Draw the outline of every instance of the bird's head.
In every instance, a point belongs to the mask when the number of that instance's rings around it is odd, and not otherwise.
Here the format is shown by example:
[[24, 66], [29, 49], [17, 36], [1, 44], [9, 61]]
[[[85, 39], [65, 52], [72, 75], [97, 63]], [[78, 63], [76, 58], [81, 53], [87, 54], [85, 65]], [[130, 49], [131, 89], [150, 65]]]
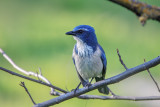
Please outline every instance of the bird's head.
[[73, 30], [66, 33], [66, 35], [72, 35], [74, 39], [78, 42], [85, 43], [90, 46], [94, 46], [97, 45], [97, 40], [94, 28], [88, 25], [78, 25], [80, 26], [76, 26]]

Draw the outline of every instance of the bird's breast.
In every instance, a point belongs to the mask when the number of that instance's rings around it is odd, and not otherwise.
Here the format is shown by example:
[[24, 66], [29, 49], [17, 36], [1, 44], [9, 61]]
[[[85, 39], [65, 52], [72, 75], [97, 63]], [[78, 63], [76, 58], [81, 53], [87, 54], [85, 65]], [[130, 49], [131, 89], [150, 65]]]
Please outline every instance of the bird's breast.
[[74, 52], [73, 51], [73, 56], [75, 60], [75, 65], [77, 69], [78, 72], [84, 80], [88, 80], [90, 78], [94, 77], [101, 76], [102, 72], [103, 66], [101, 59], [101, 52], [98, 48], [94, 53], [87, 56], [83, 56], [79, 55]]

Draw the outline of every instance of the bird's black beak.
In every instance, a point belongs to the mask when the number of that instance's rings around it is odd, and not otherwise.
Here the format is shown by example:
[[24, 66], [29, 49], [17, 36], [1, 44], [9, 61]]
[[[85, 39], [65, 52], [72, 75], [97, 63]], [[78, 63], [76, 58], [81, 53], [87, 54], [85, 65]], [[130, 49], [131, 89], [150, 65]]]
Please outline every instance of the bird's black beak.
[[75, 37], [76, 33], [74, 31], [70, 31], [65, 33], [67, 34], [65, 35], [74, 35]]

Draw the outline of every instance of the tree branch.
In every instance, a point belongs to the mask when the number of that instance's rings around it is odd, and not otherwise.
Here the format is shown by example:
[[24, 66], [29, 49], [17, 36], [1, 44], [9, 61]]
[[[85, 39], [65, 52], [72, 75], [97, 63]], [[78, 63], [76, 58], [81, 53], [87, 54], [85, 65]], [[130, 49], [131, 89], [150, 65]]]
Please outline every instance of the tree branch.
[[137, 0], [108, 0], [110, 1], [120, 5], [126, 8], [136, 14], [139, 18], [139, 20], [143, 26], [144, 26], [147, 20], [150, 19], [155, 20], [159, 22], [160, 22], [160, 7], [154, 6], [144, 3], [140, 2]]
[[26, 87], [24, 82], [21, 82], [19, 85], [23, 87], [29, 96], [31, 100], [34, 105], [36, 104], [31, 95]]
[[[0, 68], [0, 69], [9, 73], [13, 75], [15, 75], [22, 78], [26, 79], [51, 87], [64, 93], [66, 93], [67, 94], [63, 94], [55, 91], [54, 95], [58, 95], [59, 97], [50, 100], [39, 104], [35, 105], [35, 107], [42, 107], [56, 104], [72, 98], [75, 97], [82, 99], [94, 99], [111, 100], [132, 100], [136, 101], [145, 100], [160, 100], [160, 96], [154, 96], [140, 97], [136, 97], [120, 96], [114, 95], [116, 96], [106, 96], [88, 95], [80, 95], [90, 91], [91, 91], [100, 87], [103, 85], [107, 84], [107, 85], [116, 83], [133, 75], [137, 73], [155, 66], [159, 64], [160, 62], [160, 57], [158, 57], [150, 61], [133, 68], [129, 69], [126, 67], [119, 53], [119, 50], [117, 50], [117, 53], [119, 57], [121, 63], [124, 67], [126, 70], [126, 71], [118, 75], [102, 81], [98, 82], [87, 88], [88, 87], [85, 87], [76, 91], [76, 93], [74, 92], [70, 92], [70, 93], [62, 89], [42, 81], [40, 79], [37, 73], [38, 80], [33, 79], [22, 75], [6, 69], [1, 67]], [[2, 53], [5, 58], [11, 63], [14, 62], [4, 53], [5, 52], [0, 49], [0, 53]], [[41, 76], [41, 70], [39, 70]]]
[[[22, 73], [29, 76], [33, 76], [43, 80], [44, 81], [48, 84], [52, 85], [48, 79], [47, 79], [43, 76], [42, 75], [40, 67], [39, 70], [40, 74], [29, 71], [27, 71], [23, 69], [14, 63], [14, 61], [3, 51], [0, 47], [0, 52], [7, 61], [16, 69]], [[59, 93], [55, 91], [53, 87], [51, 87], [51, 94], [54, 95], [55, 93], [55, 95]]]
[[143, 71], [153, 67], [159, 64], [160, 64], [160, 57], [156, 57], [158, 58], [153, 59], [150, 61], [146, 62], [143, 64], [137, 66], [133, 68], [128, 69], [124, 72], [115, 76], [102, 81], [97, 82], [89, 87], [85, 87], [80, 89], [76, 91], [76, 93], [73, 92], [75, 91], [70, 92], [55, 98], [44, 102], [38, 104], [33, 107], [44, 107], [54, 105], [59, 103], [65, 101], [74, 97], [76, 97], [87, 92], [91, 91], [100, 87], [104, 85], [108, 85], [116, 83], [121, 81], [133, 75], [135, 75], [135, 74]]
[[[77, 98], [86, 99], [95, 99], [108, 100], [127, 100], [136, 101], [140, 101], [144, 100], [142, 101], [147, 100], [160, 100], [160, 96], [150, 96], [140, 97], [136, 97], [122, 96], [116, 96], [118, 95], [114, 96], [105, 96], [91, 95], [81, 95]], [[40, 107], [42, 106], [37, 106]]]
[[[2, 67], [0, 67], [0, 70], [7, 72], [10, 74], [23, 78], [37, 83], [50, 87], [60, 91], [64, 93], [67, 93], [67, 91], [66, 91], [51, 84], [46, 83], [42, 81], [33, 79], [20, 74], [14, 72], [6, 69]], [[57, 94], [54, 95], [59, 95], [58, 91]]]
[[120, 54], [118, 49], [117, 48], [117, 53], [119, 57], [119, 59], [121, 63], [126, 70], [128, 69], [124, 62], [123, 61]]
[[[153, 96], [139, 97], [135, 97], [121, 96], [116, 96], [118, 95], [114, 96], [105, 96], [91, 95], [81, 95], [76, 98], [83, 99], [94, 99], [109, 100], [130, 100], [134, 101], [149, 100], [160, 100], [160, 96]], [[37, 80], [35, 80], [31, 78], [18, 74], [14, 72], [1, 67], [0, 68], [2, 71], [5, 71], [11, 74], [25, 79], [30, 80], [37, 83], [48, 86], [49, 87], [53, 87], [53, 88], [63, 92], [63, 90], [65, 94], [66, 93], [68, 92], [62, 89], [60, 89], [56, 87], [41, 81]], [[59, 95], [61, 94], [58, 95], [57, 93], [58, 96], [64, 95], [63, 94]]]
[[[160, 92], [160, 88], [159, 88], [158, 84], [152, 75], [149, 69], [147, 69], [147, 71], [149, 74], [151, 78], [155, 84], [159, 92]], [[145, 62], [146, 62], [145, 58], [144, 61]]]

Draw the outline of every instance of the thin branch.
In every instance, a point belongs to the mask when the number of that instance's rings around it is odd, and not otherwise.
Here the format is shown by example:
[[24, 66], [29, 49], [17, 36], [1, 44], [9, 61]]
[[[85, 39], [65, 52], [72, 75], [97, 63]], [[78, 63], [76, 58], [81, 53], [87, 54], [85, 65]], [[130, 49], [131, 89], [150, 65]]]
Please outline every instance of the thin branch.
[[78, 96], [80, 95], [88, 92], [98, 88], [104, 85], [107, 85], [114, 84], [123, 80], [133, 75], [135, 75], [135, 74], [143, 71], [158, 65], [159, 63], [160, 65], [160, 57], [158, 57], [156, 58], [144, 63], [144, 64], [139, 65], [133, 68], [131, 68], [127, 70], [124, 72], [112, 77], [102, 81], [97, 82], [94, 84], [93, 84], [89, 87], [84, 87], [76, 91], [76, 93], [73, 92], [75, 91], [70, 92], [55, 98], [44, 102], [38, 104], [33, 107], [44, 107], [54, 105], [67, 100]]
[[[155, 84], [159, 92], [160, 92], [160, 88], [159, 88], [158, 84], [152, 75], [149, 69], [147, 69], [148, 72], [151, 78]], [[144, 61], [145, 62], [146, 62], [145, 58]]]
[[[120, 96], [116, 96], [118, 95], [108, 97], [103, 96], [87, 95], [79, 95], [95, 89], [105, 84], [113, 84], [122, 80], [132, 75], [134, 75], [134, 74], [149, 68], [157, 65], [160, 63], [160, 58], [158, 57], [150, 61], [136, 67], [131, 69], [127, 69], [125, 72], [113, 77], [103, 81], [99, 82], [98, 82], [94, 84], [88, 88], [86, 90], [86, 87], [83, 88], [78, 90], [72, 95], [72, 92], [68, 93], [64, 90], [50, 84], [48, 84], [44, 82], [39, 80], [35, 80], [33, 79], [19, 74], [11, 71], [4, 68], [0, 67], [0, 69], [9, 73], [13, 75], [19, 76], [19, 77], [23, 78], [39, 83], [56, 89], [65, 93], [67, 94], [63, 94], [56, 92], [58, 93], [54, 94], [60, 97], [55, 98], [54, 103], [55, 104], [63, 101], [61, 100], [55, 100], [58, 98], [64, 99], [62, 100], [64, 101], [71, 98], [76, 97], [82, 99], [99, 99], [106, 100], [104, 99], [109, 100], [137, 100], [135, 101], [144, 100], [159, 100], [159, 97], [157, 96], [140, 97], [134, 97]], [[37, 105], [34, 106], [48, 106], [48, 100], [46, 104], [46, 102], [41, 103]], [[0, 50], [3, 54], [5, 52], [3, 52]], [[52, 101], [52, 103], [51, 106], [53, 103]], [[128, 73], [129, 71], [129, 75]], [[68, 95], [69, 93], [69, 97]], [[121, 60], [121, 57], [120, 58]]]
[[23, 87], [29, 96], [31, 100], [34, 105], [36, 104], [31, 95], [26, 87], [24, 82], [21, 82], [19, 85]]
[[[29, 71], [27, 71], [21, 68], [17, 65], [16, 65], [12, 59], [0, 48], [0, 52], [7, 61], [16, 69], [22, 73], [29, 76], [39, 77], [37, 78], [41, 79], [47, 83], [52, 85], [49, 80], [45, 78], [45, 77], [41, 75], [42, 74], [41, 71], [40, 67], [39, 70], [40, 74], [36, 73]], [[54, 92], [54, 88], [51, 88], [51, 93], [56, 93], [58, 92]]]
[[123, 61], [119, 52], [118, 47], [117, 49], [117, 53], [119, 57], [119, 59], [121, 63], [127, 71], [127, 69], [128, 69], [124, 62]]
[[[156, 97], [157, 96], [153, 97], [155, 96], [147, 97], [134, 97], [120, 96], [115, 95], [114, 97], [110, 96], [104, 96], [90, 95], [81, 95], [76, 98], [83, 99], [94, 99], [109, 100], [138, 100], [136, 101], [142, 100], [146, 100], [144, 99], [149, 100], [158, 100], [159, 97], [158, 96]], [[41, 81], [30, 78], [16, 73], [12, 71], [8, 70], [4, 68], [0, 67], [0, 69], [9, 73], [13, 75], [15, 75], [22, 78], [33, 81], [34, 82], [47, 86], [52, 87], [58, 90], [61, 91], [65, 91], [63, 92], [67, 93], [67, 91], [60, 89], [56, 87]], [[62, 94], [55, 94], [58, 96], [64, 95]]]
[[[35, 82], [49, 87], [53, 87], [53, 88], [63, 92], [66, 93], [68, 92], [64, 90], [59, 88], [46, 83], [42, 81], [36, 80], [22, 75], [14, 72], [1, 67], [0, 68], [3, 72], [4, 71], [8, 72], [8, 73], [22, 78]], [[116, 97], [108, 96], [104, 96], [90, 95], [81, 95], [76, 98], [83, 99], [103, 99], [101, 100], [110, 99], [112, 100], [113, 99], [117, 100], [115, 99], [119, 100], [117, 99], [121, 100], [119, 99], [123, 99], [126, 100], [123, 98], [128, 98], [124, 96], [120, 96], [122, 97], [118, 96], [118, 99], [117, 97], [115, 94]], [[128, 97], [129, 99], [127, 100], [134, 99], [134, 97]], [[60, 94], [58, 93], [55, 95], [60, 96], [64, 94]], [[52, 93], [51, 94], [52, 96]]]
[[[2, 67], [0, 67], [0, 70], [7, 72], [10, 74], [23, 78], [37, 83], [50, 87], [60, 91], [64, 93], [66, 93], [68, 92], [64, 90], [51, 84], [49, 84], [45, 82], [38, 80], [33, 79], [20, 74], [14, 72], [9, 70]], [[58, 91], [55, 95], [59, 95]]]
[[[160, 100], [160, 96], [151, 96], [139, 97], [125, 96], [116, 96], [118, 95], [114, 96], [105, 96], [91, 95], [82, 95], [77, 98], [86, 99], [95, 99], [108, 100], [125, 100], [138, 101], [151, 100]], [[39, 105], [38, 107], [40, 107]]]
[[41, 68], [39, 66], [39, 74], [42, 75]]
[[146, 22], [148, 19], [157, 20], [159, 23], [160, 21], [160, 7], [154, 6], [144, 3], [141, 2], [137, 0], [108, 0], [110, 1], [120, 5], [126, 8], [136, 14], [139, 18], [139, 20], [143, 26], [144, 26]]

